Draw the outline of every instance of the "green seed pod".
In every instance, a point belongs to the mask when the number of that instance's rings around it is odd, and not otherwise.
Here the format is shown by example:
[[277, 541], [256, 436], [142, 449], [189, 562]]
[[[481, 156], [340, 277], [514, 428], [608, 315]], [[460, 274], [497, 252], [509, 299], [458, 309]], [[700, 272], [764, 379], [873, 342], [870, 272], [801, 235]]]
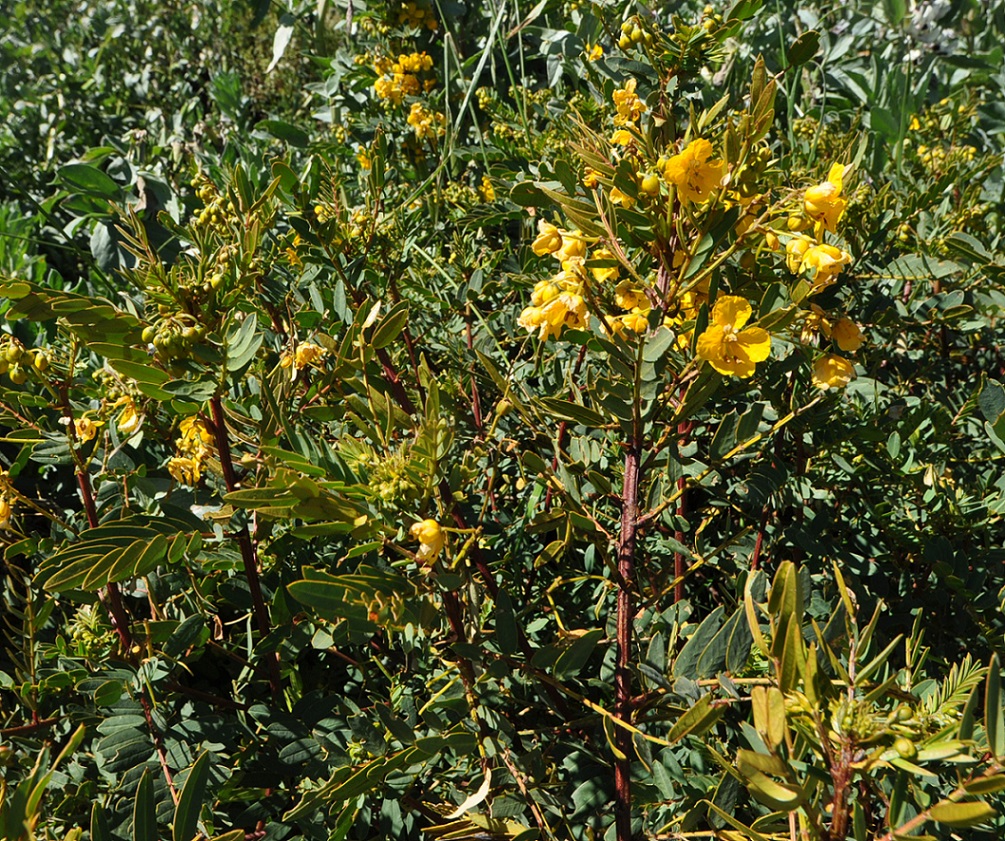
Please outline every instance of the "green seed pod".
[[893, 744], [893, 748], [903, 759], [912, 759], [916, 758], [918, 751], [914, 743], [909, 739], [905, 737], [898, 737]]
[[152, 326], [147, 326], [143, 331], [141, 337], [143, 342], [148, 343], [152, 342], [156, 334], [156, 329]]

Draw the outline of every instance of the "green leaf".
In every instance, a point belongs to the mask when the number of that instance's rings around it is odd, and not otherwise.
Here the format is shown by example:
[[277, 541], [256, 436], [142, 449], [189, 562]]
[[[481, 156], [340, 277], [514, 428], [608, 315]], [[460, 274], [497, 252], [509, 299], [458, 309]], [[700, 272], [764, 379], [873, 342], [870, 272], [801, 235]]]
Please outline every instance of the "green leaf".
[[946, 248], [967, 260], [977, 264], [986, 265], [992, 261], [992, 256], [982, 244], [971, 235], [961, 232], [955, 232], [944, 239], [943, 242]]
[[[672, 672], [675, 677], [684, 677], [690, 679], [695, 679], [699, 677], [697, 665], [702, 655], [716, 637], [722, 625], [723, 620], [724, 608], [720, 606], [713, 610], [702, 622], [690, 637], [673, 664]], [[723, 660], [725, 653], [725, 646], [723, 646]]]
[[145, 769], [140, 778], [135, 795], [131, 837], [133, 841], [158, 841], [155, 805], [153, 790], [149, 769]]
[[396, 340], [403, 330], [408, 319], [408, 304], [402, 301], [397, 304], [387, 313], [374, 330], [371, 342], [372, 346], [378, 349], [386, 347]]
[[267, 119], [259, 122], [255, 127], [256, 131], [264, 132], [294, 147], [303, 148], [308, 146], [310, 141], [309, 136], [305, 131], [291, 124], [279, 119]]
[[993, 807], [983, 801], [965, 802], [952, 802], [944, 801], [930, 808], [929, 813], [932, 820], [954, 828], [966, 828], [989, 822], [999, 814]]
[[593, 629], [581, 635], [560, 655], [553, 668], [554, 675], [562, 680], [577, 675], [592, 654], [604, 633], [602, 629]]
[[516, 653], [518, 642], [518, 629], [512, 601], [506, 590], [500, 589], [497, 594], [495, 603], [496, 641], [502, 654], [510, 655]]
[[540, 403], [549, 413], [561, 419], [581, 424], [588, 427], [597, 428], [605, 426], [608, 419], [601, 413], [591, 408], [569, 401], [553, 398], [542, 398]]
[[723, 711], [721, 707], [713, 707], [711, 695], [704, 695], [676, 721], [666, 737], [668, 741], [676, 742], [688, 735], [700, 736], [714, 725], [721, 716]]
[[814, 57], [819, 50], [820, 44], [820, 34], [815, 30], [809, 30], [800, 35], [788, 48], [786, 58], [789, 66], [799, 66], [808, 62]]
[[784, 812], [792, 812], [801, 805], [803, 798], [800, 790], [789, 788], [775, 781], [760, 771], [752, 770], [746, 777], [746, 785], [755, 798], [772, 809]]
[[251, 362], [261, 346], [264, 339], [264, 333], [258, 329], [257, 318], [253, 315], [248, 315], [239, 323], [234, 324], [227, 335], [226, 346], [227, 350], [226, 361], [227, 370], [232, 374], [240, 376]]
[[1005, 752], [1005, 712], [1002, 707], [1000, 669], [997, 653], [991, 657], [988, 669], [985, 697], [985, 728], [988, 744], [988, 748], [996, 758], [1002, 757]]
[[196, 835], [196, 830], [209, 776], [209, 753], [204, 751], [195, 762], [187, 775], [176, 806], [173, 825], [173, 841], [191, 841]]
[[110, 176], [93, 166], [86, 164], [78, 163], [65, 165], [58, 170], [57, 176], [64, 184], [73, 189], [86, 194], [112, 200], [118, 199], [120, 192], [120, 187]]

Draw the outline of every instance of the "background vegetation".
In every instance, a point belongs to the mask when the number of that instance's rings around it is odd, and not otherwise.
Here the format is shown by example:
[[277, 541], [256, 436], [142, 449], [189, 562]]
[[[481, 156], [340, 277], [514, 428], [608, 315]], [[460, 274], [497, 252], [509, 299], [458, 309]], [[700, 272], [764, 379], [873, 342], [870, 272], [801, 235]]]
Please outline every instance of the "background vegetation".
[[0, 658], [0, 837], [15, 839], [725, 838], [864, 839], [1001, 837], [1005, 731], [999, 664], [1005, 630], [1005, 357], [1003, 353], [1005, 170], [1005, 12], [989, 2], [696, 5], [609, 3], [302, 2], [250, 3], [59, 0], [1, 4], [8, 25], [0, 35], [0, 529], [4, 635]]

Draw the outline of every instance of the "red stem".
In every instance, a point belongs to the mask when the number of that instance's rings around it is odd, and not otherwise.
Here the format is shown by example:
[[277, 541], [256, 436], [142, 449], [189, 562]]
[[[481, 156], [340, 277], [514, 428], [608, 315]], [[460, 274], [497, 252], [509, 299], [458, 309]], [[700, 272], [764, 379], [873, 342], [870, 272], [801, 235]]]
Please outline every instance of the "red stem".
[[[247, 525], [243, 525], [233, 534], [239, 547], [259, 632], [263, 640], [271, 631], [271, 621], [261, 586], [256, 552]], [[238, 483], [233, 464], [221, 398], [215, 395], [210, 402], [214, 437], [221, 464], [225, 485], [229, 493], [237, 489]], [[282, 696], [278, 652], [274, 652], [265, 658], [268, 669], [270, 688], [273, 699], [278, 702]]]
[[[615, 716], [622, 721], [630, 723], [632, 715], [631, 659], [632, 625], [634, 611], [632, 590], [634, 586], [634, 564], [638, 519], [638, 490], [640, 475], [640, 435], [636, 432], [626, 455], [623, 482], [621, 528], [617, 552], [618, 574], [617, 621], [617, 658], [615, 676]], [[632, 836], [631, 781], [631, 756], [634, 750], [631, 734], [626, 728], [618, 727], [615, 736], [615, 744], [621, 756], [615, 758], [615, 824], [617, 841], [630, 841]]]

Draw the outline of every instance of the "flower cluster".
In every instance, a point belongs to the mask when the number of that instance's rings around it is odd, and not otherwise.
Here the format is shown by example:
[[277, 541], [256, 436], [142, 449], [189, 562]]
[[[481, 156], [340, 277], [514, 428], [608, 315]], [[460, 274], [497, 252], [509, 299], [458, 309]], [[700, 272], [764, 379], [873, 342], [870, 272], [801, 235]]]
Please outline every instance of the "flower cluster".
[[632, 78], [627, 80], [623, 88], [617, 89], [613, 92], [613, 99], [616, 109], [614, 120], [615, 125], [622, 127], [634, 127], [647, 108], [636, 93], [637, 81]]
[[443, 113], [428, 110], [419, 102], [413, 102], [407, 120], [408, 125], [412, 127], [417, 138], [421, 140], [432, 139], [444, 135], [446, 126], [446, 118]]
[[409, 0], [398, 13], [398, 23], [403, 26], [414, 28], [424, 28], [434, 32], [438, 29], [438, 23], [431, 9]]
[[10, 522], [16, 497], [12, 491], [6, 471], [0, 471], [0, 530], [6, 530], [10, 528]]
[[419, 77], [430, 73], [433, 67], [433, 59], [424, 52], [419, 53], [402, 54], [395, 60], [381, 56], [374, 59], [373, 66], [378, 76], [374, 84], [374, 90], [379, 98], [395, 105], [401, 105], [406, 96], [417, 96], [432, 89], [436, 83], [435, 77], [429, 76], [423, 80]]
[[280, 360], [280, 367], [285, 368], [293, 368], [297, 370], [319, 365], [326, 351], [322, 347], [310, 342], [304, 342], [296, 345], [294, 352], [285, 351]]
[[180, 428], [181, 435], [175, 442], [179, 455], [171, 459], [168, 464], [168, 470], [172, 477], [180, 483], [195, 486], [200, 480], [204, 462], [212, 453], [212, 434], [199, 416], [192, 416], [181, 421]]
[[533, 251], [540, 256], [551, 255], [561, 263], [561, 270], [549, 280], [542, 280], [536, 284], [531, 297], [531, 306], [524, 309], [518, 320], [518, 324], [531, 332], [537, 331], [542, 342], [552, 336], [558, 337], [564, 328], [584, 329], [588, 326], [590, 317], [584, 296], [586, 279], [585, 269], [586, 243], [579, 233], [562, 230], [542, 220], [539, 223], [539, 233], [532, 245]]

